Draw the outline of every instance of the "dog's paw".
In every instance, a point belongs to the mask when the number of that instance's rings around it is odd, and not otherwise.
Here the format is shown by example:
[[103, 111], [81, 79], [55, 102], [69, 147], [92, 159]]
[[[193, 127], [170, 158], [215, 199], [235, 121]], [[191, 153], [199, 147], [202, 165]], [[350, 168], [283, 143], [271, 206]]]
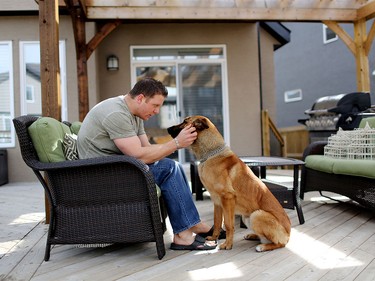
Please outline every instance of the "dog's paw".
[[259, 244], [261, 245], [256, 246], [256, 248], [255, 248], [257, 252], [263, 252], [264, 250], [263, 244]]
[[213, 236], [208, 236], [207, 235], [206, 240], [211, 241], [215, 241], [218, 239]]
[[259, 241], [260, 239], [261, 238], [257, 235], [253, 233], [251, 233], [244, 236], [245, 241], [246, 240]]
[[231, 250], [233, 245], [234, 244], [225, 242], [221, 244], [220, 244], [219, 248], [221, 249], [219, 250]]

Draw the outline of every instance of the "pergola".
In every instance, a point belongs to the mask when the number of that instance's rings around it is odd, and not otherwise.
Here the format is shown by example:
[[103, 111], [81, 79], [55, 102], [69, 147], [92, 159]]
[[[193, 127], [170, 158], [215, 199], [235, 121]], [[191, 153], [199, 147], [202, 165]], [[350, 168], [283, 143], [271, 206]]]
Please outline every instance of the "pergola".
[[[375, 0], [213, 0], [72, 0], [39, 0], [39, 13], [41, 56], [42, 112], [43, 116], [50, 116], [60, 120], [59, 51], [59, 8], [67, 10], [71, 16], [76, 48], [79, 101], [79, 117], [82, 121], [88, 111], [88, 95], [87, 60], [103, 39], [123, 21], [158, 21], [179, 22], [183, 21], [198, 22], [213, 21], [230, 22], [275, 21], [322, 22], [337, 34], [355, 56], [356, 63], [357, 91], [370, 91], [370, 78], [368, 57], [375, 34], [375, 23], [373, 22], [368, 32], [365, 23], [375, 17]], [[90, 40], [86, 41], [85, 22], [99, 21], [104, 23], [101, 28]], [[354, 28], [354, 36], [352, 37], [341, 27], [339, 23], [352, 23]]]

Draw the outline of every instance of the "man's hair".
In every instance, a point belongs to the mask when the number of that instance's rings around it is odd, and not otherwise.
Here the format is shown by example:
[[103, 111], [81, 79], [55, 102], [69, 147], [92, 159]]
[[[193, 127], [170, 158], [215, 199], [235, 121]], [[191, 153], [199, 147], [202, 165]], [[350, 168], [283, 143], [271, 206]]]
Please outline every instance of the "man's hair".
[[150, 77], [147, 77], [143, 79], [138, 81], [131, 90], [130, 89], [129, 95], [133, 98], [141, 94], [143, 94], [147, 99], [151, 98], [155, 95], [157, 94], [162, 95], [167, 98], [168, 92], [166, 88], [161, 82]]

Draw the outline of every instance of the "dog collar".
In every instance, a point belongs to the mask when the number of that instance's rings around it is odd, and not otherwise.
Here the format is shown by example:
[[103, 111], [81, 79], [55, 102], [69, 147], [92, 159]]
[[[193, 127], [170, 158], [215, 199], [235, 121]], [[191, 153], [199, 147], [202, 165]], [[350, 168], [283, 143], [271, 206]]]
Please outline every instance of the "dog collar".
[[215, 155], [220, 153], [226, 149], [227, 147], [228, 146], [224, 144], [224, 146], [218, 148], [210, 152], [201, 159], [199, 160], [201, 164], [202, 163], [204, 162], [211, 157], [215, 156]]

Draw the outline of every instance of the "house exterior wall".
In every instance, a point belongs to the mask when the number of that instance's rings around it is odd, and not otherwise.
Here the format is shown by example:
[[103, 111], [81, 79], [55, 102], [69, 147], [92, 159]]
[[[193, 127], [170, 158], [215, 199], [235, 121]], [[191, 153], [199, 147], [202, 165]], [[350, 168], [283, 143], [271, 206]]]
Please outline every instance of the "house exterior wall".
[[[230, 136], [230, 145], [235, 152], [240, 155], [261, 155], [260, 94], [258, 44], [257, 24], [253, 23], [215, 23], [196, 24], [192, 23], [176, 24], [160, 23], [154, 24], [122, 24], [104, 39], [88, 61], [89, 80], [89, 106], [90, 110], [98, 102], [107, 98], [128, 92], [131, 87], [130, 45], [176, 45], [225, 44], [227, 53], [227, 86], [229, 94], [228, 101]], [[20, 90], [19, 41], [39, 41], [39, 20], [37, 16], [7, 17], [1, 16], [0, 21], [0, 40], [13, 40], [13, 57], [15, 117], [20, 115]], [[68, 111], [69, 121], [78, 120], [79, 116], [75, 46], [73, 37], [71, 20], [69, 16], [60, 16], [59, 30], [60, 40], [66, 40], [66, 59], [68, 98]], [[272, 60], [274, 39], [262, 33], [266, 37], [262, 43], [262, 62], [269, 64], [262, 69], [262, 76], [266, 80], [267, 86], [263, 90], [264, 99], [268, 107], [273, 108], [272, 100], [274, 96], [273, 83], [273, 67]], [[24, 181], [36, 181], [35, 176], [22, 160], [16, 139], [16, 148], [7, 148], [8, 156], [9, 182]], [[106, 57], [111, 54], [115, 54], [119, 57], [120, 71], [111, 72], [106, 70]], [[93, 23], [86, 23], [87, 43], [99, 28]], [[270, 60], [264, 56], [271, 56]]]
[[[19, 41], [39, 41], [39, 20], [38, 16], [24, 16], [20, 17], [14, 16], [0, 16], [0, 40], [12, 40], [13, 56], [14, 94], [14, 108], [15, 116], [21, 115], [20, 94], [20, 58]], [[67, 86], [68, 112], [68, 117], [69, 121], [73, 121], [78, 120], [79, 116], [78, 109], [78, 96], [75, 45], [72, 29], [72, 25], [70, 16], [60, 16], [59, 22], [60, 28], [59, 32], [60, 40], [65, 40], [66, 44]], [[36, 181], [36, 178], [30, 168], [28, 168], [22, 159], [18, 145], [17, 139], [15, 148], [7, 148], [8, 160], [8, 174], [10, 182], [21, 181]], [[90, 105], [96, 104], [97, 100], [96, 85], [96, 71], [95, 52], [88, 62], [89, 74]], [[92, 22], [87, 25], [87, 35], [90, 39], [95, 33], [95, 26]]]
[[[291, 32], [291, 41], [279, 49], [275, 53], [275, 70], [277, 113], [276, 121], [279, 128], [299, 125], [298, 119], [306, 119], [310, 117], [303, 112], [311, 108], [314, 102], [321, 97], [353, 92], [357, 92], [356, 66], [355, 57], [339, 37], [336, 41], [326, 44], [323, 43], [323, 28], [321, 23], [283, 23]], [[295, 89], [301, 89], [303, 97], [301, 101], [297, 101], [288, 103], [284, 103], [284, 92]], [[375, 67], [374, 60], [374, 43], [369, 56], [370, 74], [374, 71]], [[341, 27], [353, 38], [353, 24], [340, 24]], [[371, 76], [371, 99], [373, 104], [375, 102], [373, 93], [375, 88], [374, 79], [375, 76]]]
[[[187, 45], [210, 44], [225, 44], [227, 53], [227, 73], [228, 77], [230, 144], [233, 150], [240, 155], [261, 155], [260, 97], [259, 84], [257, 30], [256, 24], [233, 23], [229, 24], [216, 23], [198, 24], [191, 23], [177, 24], [162, 23], [158, 24], [123, 24], [111, 33], [101, 44], [98, 49], [100, 85], [100, 100], [128, 92], [131, 86], [130, 59], [130, 46], [135, 45]], [[106, 57], [113, 54], [119, 57], [119, 72], [107, 71], [105, 67]]]

